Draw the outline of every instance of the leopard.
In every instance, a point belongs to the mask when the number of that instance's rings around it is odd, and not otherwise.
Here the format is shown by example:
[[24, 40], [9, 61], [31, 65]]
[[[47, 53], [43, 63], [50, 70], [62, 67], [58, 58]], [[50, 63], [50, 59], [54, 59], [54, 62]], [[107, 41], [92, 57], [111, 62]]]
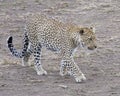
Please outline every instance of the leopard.
[[24, 29], [23, 43], [22, 47], [23, 46], [22, 50], [20, 52], [14, 47], [13, 42], [13, 37], [11, 36], [8, 37], [7, 42], [8, 47], [10, 51], [15, 57], [22, 58], [22, 65], [25, 66], [28, 62], [30, 57], [32, 53], [34, 57], [34, 67], [36, 71], [37, 75], [47, 75], [47, 71], [42, 67], [41, 60], [41, 52], [42, 48], [46, 48], [47, 49], [58, 53], [61, 59], [60, 66], [60, 75], [63, 76], [68, 75], [72, 76], [75, 80], [75, 81], [79, 83], [80, 82], [86, 81], [86, 77], [82, 72], [77, 64], [75, 63], [74, 58], [74, 51], [79, 48], [77, 47], [83, 46], [81, 47], [86, 48], [89, 50], [93, 50], [97, 48], [95, 31], [93, 27], [82, 27], [75, 24], [70, 23], [66, 23], [60, 22], [60, 21], [53, 18], [48, 17], [45, 15], [37, 14], [33, 14], [35, 15], [29, 15], [27, 18]]

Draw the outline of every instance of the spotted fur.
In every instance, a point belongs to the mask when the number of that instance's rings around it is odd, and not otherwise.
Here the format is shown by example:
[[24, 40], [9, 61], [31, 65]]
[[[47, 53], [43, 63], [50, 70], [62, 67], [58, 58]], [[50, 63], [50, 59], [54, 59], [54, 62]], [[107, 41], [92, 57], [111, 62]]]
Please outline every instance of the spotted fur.
[[23, 65], [28, 62], [28, 60], [30, 56], [32, 53], [34, 54], [35, 66], [36, 71], [38, 75], [45, 75], [48, 73], [42, 68], [41, 61], [41, 51], [42, 47], [45, 47], [50, 50], [60, 52], [61, 62], [60, 71], [60, 75], [65, 76], [63, 75], [69, 74], [73, 76], [75, 78], [76, 82], [80, 82], [84, 80], [86, 80], [86, 78], [82, 72], [80, 70], [78, 66], [74, 61], [73, 56], [74, 55], [73, 52], [77, 47], [81, 45], [86, 47], [91, 50], [95, 49], [97, 47], [95, 41], [96, 40], [95, 35], [92, 28], [82, 27], [80, 27], [76, 25], [70, 24], [66, 24], [53, 19], [47, 18], [46, 16], [37, 14], [35, 15], [29, 16], [26, 22], [25, 28], [23, 48], [21, 52], [17, 52], [17, 51], [14, 47], [12, 41], [12, 37], [9, 37], [8, 42], [8, 47], [14, 56], [21, 58], [22, 58], [23, 62]]

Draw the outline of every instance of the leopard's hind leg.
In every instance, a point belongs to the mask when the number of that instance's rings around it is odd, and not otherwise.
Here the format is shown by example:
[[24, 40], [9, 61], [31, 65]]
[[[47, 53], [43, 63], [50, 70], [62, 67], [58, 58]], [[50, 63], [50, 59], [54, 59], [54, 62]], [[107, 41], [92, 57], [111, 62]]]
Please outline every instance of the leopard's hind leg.
[[[22, 57], [22, 66], [27, 66], [28, 65], [28, 61], [31, 54], [32, 53], [31, 48], [32, 48], [30, 43], [28, 37], [27, 33], [25, 32], [23, 40], [23, 46], [22, 50], [23, 48], [22, 54], [24, 54]], [[29, 50], [30, 50], [30, 51], [29, 52]]]
[[34, 53], [33, 51], [34, 57], [34, 61], [35, 65], [34, 63], [35, 69], [38, 75], [47, 75], [47, 73], [43, 68], [41, 64], [41, 48], [42, 48], [41, 44], [37, 44], [37, 46], [34, 46]]
[[27, 52], [26, 53], [25, 55], [22, 59], [22, 66], [28, 66], [29, 64], [28, 63], [31, 53]]
[[33, 64], [28, 63], [30, 56], [33, 52], [33, 48], [30, 42], [29, 43], [28, 48], [23, 58], [22, 59], [22, 65], [25, 66], [31, 66]]

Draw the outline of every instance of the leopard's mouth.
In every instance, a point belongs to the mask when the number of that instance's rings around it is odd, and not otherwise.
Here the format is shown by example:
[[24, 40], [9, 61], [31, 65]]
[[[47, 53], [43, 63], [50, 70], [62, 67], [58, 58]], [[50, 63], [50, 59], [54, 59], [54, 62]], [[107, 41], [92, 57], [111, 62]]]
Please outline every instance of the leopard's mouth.
[[95, 46], [86, 46], [84, 42], [81, 42], [80, 46], [83, 48], [90, 50], [93, 50], [97, 48], [96, 44]]
[[92, 46], [94, 47], [88, 47], [88, 50], [93, 50], [97, 48], [97, 46]]

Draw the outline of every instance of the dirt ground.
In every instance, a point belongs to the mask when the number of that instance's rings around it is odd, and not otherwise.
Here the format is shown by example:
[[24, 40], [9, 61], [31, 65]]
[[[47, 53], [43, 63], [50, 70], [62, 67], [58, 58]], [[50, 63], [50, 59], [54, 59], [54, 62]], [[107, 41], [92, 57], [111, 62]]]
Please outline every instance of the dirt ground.
[[[120, 96], [120, 31], [120, 0], [0, 0], [0, 96]], [[42, 59], [42, 63], [45, 69], [47, 70], [48, 74], [47, 76], [37, 76], [33, 66], [27, 67], [29, 66], [23, 67], [21, 65], [21, 59], [16, 58], [12, 56], [7, 47], [6, 41], [8, 37], [12, 35], [14, 38], [14, 44], [16, 48], [21, 49], [22, 47], [22, 37], [25, 20], [24, 16], [31, 13], [39, 13], [39, 12], [45, 14], [51, 18], [54, 18], [60, 21], [65, 22], [72, 22], [84, 26], [95, 26], [96, 30], [97, 41], [98, 47], [96, 51], [90, 52], [86, 52], [82, 49], [78, 50], [75, 55], [75, 62], [78, 64], [82, 71], [87, 77], [87, 81], [83, 83], [75, 83], [75, 80], [71, 77], [67, 76], [62, 78], [59, 74], [59, 67], [60, 59], [57, 54], [54, 53], [45, 49], [43, 49]], [[31, 56], [30, 63], [33, 63]]]

